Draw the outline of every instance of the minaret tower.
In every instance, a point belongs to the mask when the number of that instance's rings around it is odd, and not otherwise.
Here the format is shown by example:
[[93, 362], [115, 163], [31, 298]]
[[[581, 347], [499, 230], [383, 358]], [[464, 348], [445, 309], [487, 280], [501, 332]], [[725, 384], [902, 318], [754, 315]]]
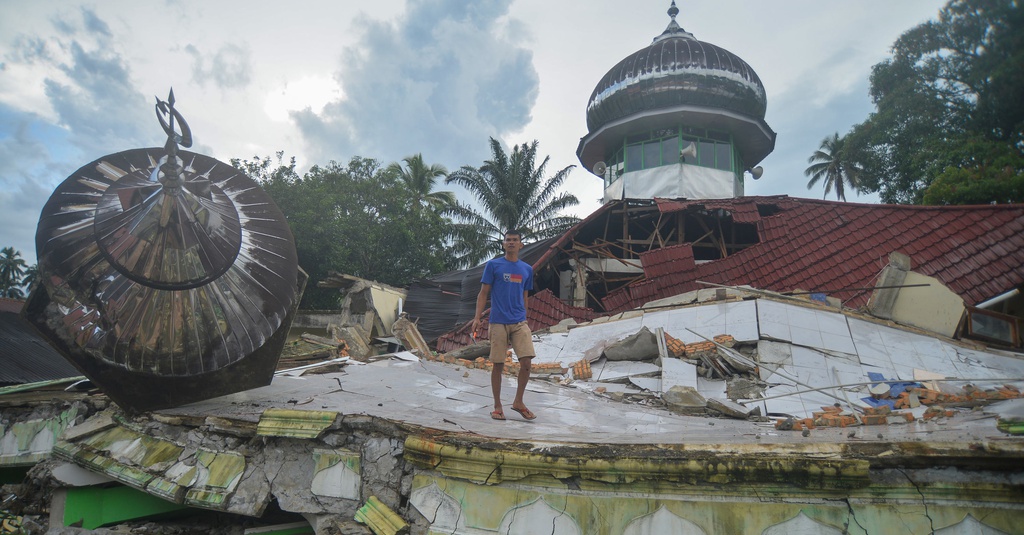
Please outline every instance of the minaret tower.
[[598, 82], [587, 104], [588, 133], [578, 144], [577, 155], [583, 166], [604, 180], [604, 202], [625, 198], [637, 199], [670, 198], [706, 199], [740, 197], [744, 195], [744, 172], [757, 179], [762, 169], [756, 166], [774, 149], [776, 134], [764, 121], [767, 101], [764, 87], [754, 70], [736, 55], [718, 46], [698, 40], [675, 21], [679, 10], [673, 1], [668, 11], [671, 20], [666, 29], [648, 46], [635, 52], [619, 62]]

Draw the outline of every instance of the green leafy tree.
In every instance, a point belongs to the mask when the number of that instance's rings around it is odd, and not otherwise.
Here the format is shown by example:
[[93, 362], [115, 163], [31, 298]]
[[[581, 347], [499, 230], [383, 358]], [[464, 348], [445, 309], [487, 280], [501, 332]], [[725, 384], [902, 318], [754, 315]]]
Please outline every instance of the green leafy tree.
[[[883, 203], [922, 203], [927, 188], [942, 175], [949, 172], [943, 182], [956, 181], [970, 175], [973, 181], [999, 180], [1006, 167], [986, 165], [983, 158], [965, 159], [951, 156], [978, 139], [1003, 146], [1009, 152], [1024, 152], [1024, 32], [1024, 10], [1017, 0], [951, 0], [939, 12], [938, 20], [926, 22], [903, 33], [894, 44], [891, 58], [873, 66], [870, 93], [876, 109], [866, 121], [856, 126], [847, 137], [850, 148], [864, 168], [863, 191], [879, 191]], [[965, 173], [953, 173], [950, 167], [966, 165]], [[1004, 196], [998, 195], [988, 201], [1002, 202]], [[983, 200], [972, 195], [972, 202]]]
[[20, 287], [25, 270], [27, 266], [25, 261], [21, 257], [21, 253], [10, 246], [0, 249], [0, 296], [19, 299], [24, 297], [24, 293]]
[[449, 191], [434, 192], [434, 189], [438, 178], [447, 176], [448, 170], [440, 164], [425, 165], [421, 153], [403, 159], [405, 167], [396, 162], [388, 165], [388, 171], [397, 175], [413, 195], [412, 209], [417, 211], [427, 209], [443, 213], [447, 208], [455, 203], [455, 195]]
[[1024, 202], [1024, 155], [1003, 143], [974, 138], [955, 149], [948, 155], [949, 163], [924, 192], [922, 203], [932, 205], [1010, 203]]
[[862, 170], [857, 163], [852, 160], [851, 155], [846, 149], [845, 140], [836, 133], [823, 139], [819, 148], [808, 160], [811, 165], [805, 169], [804, 174], [810, 178], [806, 188], [811, 189], [821, 180], [824, 185], [824, 197], [827, 197], [834, 187], [837, 199], [844, 201], [847, 187], [855, 191], [859, 189], [859, 182]]
[[295, 172], [294, 160], [285, 165], [279, 153], [276, 163], [268, 158], [232, 162], [238, 169], [247, 169], [285, 214], [295, 239], [299, 262], [310, 278], [300, 306], [307, 309], [332, 309], [338, 306], [339, 295], [335, 289], [319, 288], [315, 285], [333, 271], [344, 273], [396, 286], [405, 286], [417, 278], [446, 270], [450, 264], [444, 242], [449, 222], [429, 209], [417, 214], [412, 208], [418, 199], [398, 174], [384, 170], [376, 160], [353, 157], [346, 166], [333, 162], [323, 166], [314, 166], [301, 177]]
[[447, 176], [446, 183], [457, 183], [475, 195], [481, 209], [462, 203], [457, 203], [450, 209], [456, 223], [453, 229], [454, 243], [453, 250], [460, 265], [472, 265], [501, 252], [501, 242], [505, 231], [512, 228], [522, 231], [524, 241], [538, 240], [559, 235], [578, 222], [578, 217], [559, 215], [562, 210], [580, 204], [574, 194], [558, 191], [574, 166], [568, 166], [545, 178], [549, 156], [537, 165], [538, 140], [514, 146], [510, 154], [506, 154], [499, 141], [490, 138], [492, 157], [478, 168], [465, 166]]

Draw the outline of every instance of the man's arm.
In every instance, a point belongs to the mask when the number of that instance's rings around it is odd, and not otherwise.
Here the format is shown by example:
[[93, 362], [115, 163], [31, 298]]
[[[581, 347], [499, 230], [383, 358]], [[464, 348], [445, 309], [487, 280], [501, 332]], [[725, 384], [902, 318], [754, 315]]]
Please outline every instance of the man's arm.
[[487, 302], [487, 301], [491, 287], [489, 284], [481, 284], [480, 292], [478, 293], [474, 318], [473, 317], [471, 328], [471, 333], [474, 337], [479, 328], [481, 321], [481, 317]]
[[528, 315], [529, 305], [529, 296], [528, 291], [524, 291], [524, 295], [523, 299], [524, 303], [524, 310]]

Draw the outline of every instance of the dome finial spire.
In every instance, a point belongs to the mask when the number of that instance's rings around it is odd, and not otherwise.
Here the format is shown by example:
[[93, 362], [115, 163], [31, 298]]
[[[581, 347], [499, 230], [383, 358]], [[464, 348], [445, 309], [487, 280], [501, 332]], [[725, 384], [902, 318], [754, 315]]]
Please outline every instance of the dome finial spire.
[[671, 37], [676, 37], [693, 38], [693, 35], [679, 26], [675, 19], [679, 12], [679, 10], [674, 0], [672, 0], [670, 7], [667, 12], [671, 19], [670, 22], [664, 32], [653, 40], [654, 42]]

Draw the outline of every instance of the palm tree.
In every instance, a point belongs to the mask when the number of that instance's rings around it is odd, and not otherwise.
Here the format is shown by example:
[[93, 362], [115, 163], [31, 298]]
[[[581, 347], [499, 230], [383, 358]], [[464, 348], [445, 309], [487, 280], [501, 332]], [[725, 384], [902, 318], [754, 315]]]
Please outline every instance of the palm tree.
[[39, 281], [39, 277], [38, 264], [33, 264], [25, 269], [23, 277], [20, 284], [25, 287], [30, 294], [31, 292]]
[[423, 206], [438, 212], [442, 212], [455, 203], [455, 196], [451, 191], [432, 192], [438, 177], [443, 177], [447, 174], [447, 170], [444, 166], [437, 164], [426, 166], [420, 153], [403, 159], [406, 165], [405, 167], [396, 162], [389, 165], [387, 170], [397, 175], [405, 184], [410, 191], [414, 195], [413, 210], [418, 211]]
[[22, 298], [24, 295], [20, 287], [26, 264], [24, 260], [20, 258], [21, 253], [12, 247], [4, 247], [0, 252], [0, 293], [3, 297], [18, 298]]
[[576, 217], [556, 215], [562, 210], [579, 204], [579, 200], [571, 193], [556, 191], [566, 179], [574, 166], [568, 166], [546, 179], [545, 170], [550, 158], [546, 156], [540, 164], [536, 165], [538, 141], [514, 146], [511, 154], [506, 154], [499, 141], [490, 138], [492, 158], [478, 168], [465, 166], [447, 176], [446, 182], [460, 184], [474, 194], [482, 207], [482, 212], [466, 204], [456, 203], [450, 212], [456, 221], [453, 232], [455, 253], [464, 266], [475, 264], [500, 251], [505, 230], [518, 229], [524, 241], [543, 239], [562, 234], [580, 220]]
[[824, 197], [828, 196], [834, 186], [838, 200], [845, 201], [845, 189], [847, 185], [856, 192], [860, 187], [860, 177], [863, 171], [848, 152], [845, 137], [840, 138], [837, 132], [831, 136], [826, 136], [822, 141], [820, 146], [808, 160], [811, 165], [804, 171], [805, 176], [811, 177], [806, 188], [811, 189], [820, 180], [824, 178]]

